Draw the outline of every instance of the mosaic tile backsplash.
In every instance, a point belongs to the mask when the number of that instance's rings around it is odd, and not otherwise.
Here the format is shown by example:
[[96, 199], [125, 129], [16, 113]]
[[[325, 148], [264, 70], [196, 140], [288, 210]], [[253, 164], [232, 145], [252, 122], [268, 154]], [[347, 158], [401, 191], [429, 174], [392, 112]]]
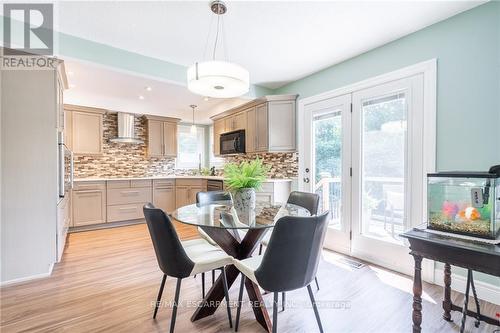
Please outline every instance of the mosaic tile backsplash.
[[[160, 158], [147, 156], [147, 120], [143, 117], [135, 117], [135, 124], [136, 136], [145, 142], [141, 144], [135, 144], [115, 143], [108, 141], [117, 135], [117, 113], [105, 113], [103, 120], [103, 155], [75, 156], [74, 166], [75, 178], [100, 177], [140, 177], [170, 175], [194, 175], [198, 170], [175, 169], [175, 158]], [[298, 159], [296, 153], [264, 153], [262, 154], [239, 155], [225, 158], [226, 161], [239, 162], [260, 157], [270, 168], [269, 178], [293, 178], [298, 176]], [[221, 175], [221, 170], [218, 170], [217, 174]]]

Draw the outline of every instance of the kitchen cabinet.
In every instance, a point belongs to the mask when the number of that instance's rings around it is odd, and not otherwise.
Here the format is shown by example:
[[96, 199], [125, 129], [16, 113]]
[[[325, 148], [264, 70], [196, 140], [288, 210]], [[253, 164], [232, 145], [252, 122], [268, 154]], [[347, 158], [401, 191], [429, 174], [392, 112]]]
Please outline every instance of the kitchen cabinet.
[[240, 106], [211, 117], [214, 122], [214, 155], [220, 155], [220, 134], [224, 132], [228, 132], [240, 129], [245, 129], [246, 153], [259, 152], [291, 152], [296, 151], [296, 101], [297, 95], [274, 95], [272, 96], [266, 96], [252, 101]]
[[153, 157], [177, 157], [177, 126], [180, 119], [152, 116], [146, 116], [147, 120], [148, 136], [148, 140], [147, 144], [148, 148], [148, 156]]
[[72, 223], [71, 199], [71, 192], [69, 192], [60, 201], [57, 206], [57, 235], [56, 233], [57, 251], [56, 258], [58, 263], [61, 260], [64, 249], [66, 242], [67, 234], [68, 230]]
[[176, 179], [176, 207], [178, 208], [183, 206], [192, 204], [196, 203], [196, 193], [202, 191], [206, 191], [207, 180], [202, 179]]
[[102, 109], [71, 105], [64, 105], [65, 113], [70, 121], [69, 125], [65, 130], [66, 143], [75, 155], [95, 155], [102, 154], [103, 136], [103, 117], [106, 111]]
[[106, 189], [104, 181], [97, 181], [95, 182], [75, 182], [74, 188], [72, 192], [72, 226], [76, 227], [94, 224], [106, 223]]
[[114, 222], [140, 219], [144, 219], [143, 210], [143, 206], [147, 203], [152, 201], [152, 180], [111, 180], [107, 181], [107, 222]]
[[213, 127], [214, 143], [214, 155], [219, 157], [220, 153], [220, 135], [225, 132], [225, 119], [215, 120]]
[[256, 191], [256, 201], [270, 204], [279, 203], [285, 203], [288, 199], [289, 195], [291, 191], [291, 181], [284, 180], [282, 181], [274, 181], [264, 182], [260, 190]]
[[175, 180], [157, 179], [159, 180], [153, 180], [153, 204], [158, 208], [162, 209], [165, 213], [170, 213], [176, 209], [176, 197]]

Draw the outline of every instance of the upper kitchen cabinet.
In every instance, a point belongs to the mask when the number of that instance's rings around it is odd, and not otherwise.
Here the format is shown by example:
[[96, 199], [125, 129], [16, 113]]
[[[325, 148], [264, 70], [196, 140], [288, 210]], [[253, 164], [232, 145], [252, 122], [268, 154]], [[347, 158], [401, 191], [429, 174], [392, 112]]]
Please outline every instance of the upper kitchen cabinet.
[[240, 129], [245, 129], [246, 153], [261, 152], [291, 152], [296, 151], [296, 101], [297, 95], [274, 95], [267, 96], [254, 100], [243, 105], [211, 117], [214, 122], [214, 155], [220, 155], [220, 134]]
[[72, 105], [65, 105], [66, 122], [65, 131], [66, 145], [68, 145], [74, 154], [85, 155], [93, 155], [102, 154], [103, 138], [103, 117], [107, 110], [102, 109], [87, 107]]
[[146, 116], [148, 127], [148, 156], [153, 157], [177, 157], [177, 126], [180, 119], [155, 116]]

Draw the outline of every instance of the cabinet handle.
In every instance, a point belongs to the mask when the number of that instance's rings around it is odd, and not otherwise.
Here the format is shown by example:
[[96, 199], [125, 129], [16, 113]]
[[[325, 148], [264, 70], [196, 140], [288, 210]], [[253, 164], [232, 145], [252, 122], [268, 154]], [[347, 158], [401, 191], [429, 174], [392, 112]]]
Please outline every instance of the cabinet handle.
[[139, 193], [139, 191], [121, 191], [122, 194], [127, 195], [138, 195]]
[[77, 190], [79, 191], [75, 191], [75, 193], [80, 195], [81, 194], [87, 194], [100, 193], [103, 191], [101, 190]]
[[138, 209], [135, 207], [128, 207], [124, 208], [119, 208], [120, 211], [135, 211]]

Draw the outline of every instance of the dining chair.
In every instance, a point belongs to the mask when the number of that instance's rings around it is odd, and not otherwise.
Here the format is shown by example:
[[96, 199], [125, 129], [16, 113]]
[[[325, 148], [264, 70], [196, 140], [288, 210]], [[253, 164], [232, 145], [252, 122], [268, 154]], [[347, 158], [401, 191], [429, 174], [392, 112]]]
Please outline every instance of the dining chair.
[[265, 290], [274, 293], [273, 304], [273, 333], [277, 332], [277, 307], [279, 292], [284, 292], [306, 287], [308, 291], [320, 332], [323, 332], [322, 324], [310, 284], [316, 275], [322, 247], [328, 224], [328, 211], [320, 215], [309, 217], [298, 217], [286, 216], [279, 219], [276, 223], [267, 248], [264, 254], [242, 260], [233, 259], [233, 263], [242, 274], [237, 309], [235, 331], [237, 331], [240, 317], [243, 291], [246, 277]]
[[[317, 214], [319, 205], [320, 197], [319, 195], [315, 193], [295, 191], [292, 191], [289, 196], [287, 200], [287, 204], [293, 204], [305, 208], [309, 211], [312, 216]], [[259, 255], [263, 254], [262, 253], [263, 245], [267, 246], [272, 233], [272, 231], [267, 233], [261, 242], [259, 249]], [[282, 310], [285, 311], [285, 293], [282, 293]], [[315, 283], [318, 290], [320, 289], [319, 284], [317, 277], [315, 277]]]
[[[232, 203], [232, 197], [230, 192], [222, 191], [201, 191], [196, 193], [196, 205], [203, 206], [213, 204], [217, 202], [224, 202], [224, 201]], [[198, 226], [197, 230], [201, 237], [207, 241], [214, 246], [218, 246], [216, 242], [212, 240], [208, 234], [199, 227]], [[202, 273], [202, 294], [205, 298], [205, 273]], [[215, 281], [215, 269], [212, 272], [212, 286]]]
[[197, 239], [185, 241], [180, 241], [176, 231], [170, 219], [161, 209], [155, 208], [153, 204], [149, 203], [142, 207], [152, 241], [158, 263], [163, 275], [154, 310], [153, 318], [156, 318], [167, 276], [178, 279], [177, 280], [170, 327], [170, 332], [173, 333], [175, 325], [181, 282], [184, 278], [216, 269], [220, 269], [222, 277], [229, 323], [232, 328], [232, 320], [230, 308], [228, 288], [225, 270], [226, 265], [232, 264], [232, 257], [226, 254], [225, 252], [202, 239]]

